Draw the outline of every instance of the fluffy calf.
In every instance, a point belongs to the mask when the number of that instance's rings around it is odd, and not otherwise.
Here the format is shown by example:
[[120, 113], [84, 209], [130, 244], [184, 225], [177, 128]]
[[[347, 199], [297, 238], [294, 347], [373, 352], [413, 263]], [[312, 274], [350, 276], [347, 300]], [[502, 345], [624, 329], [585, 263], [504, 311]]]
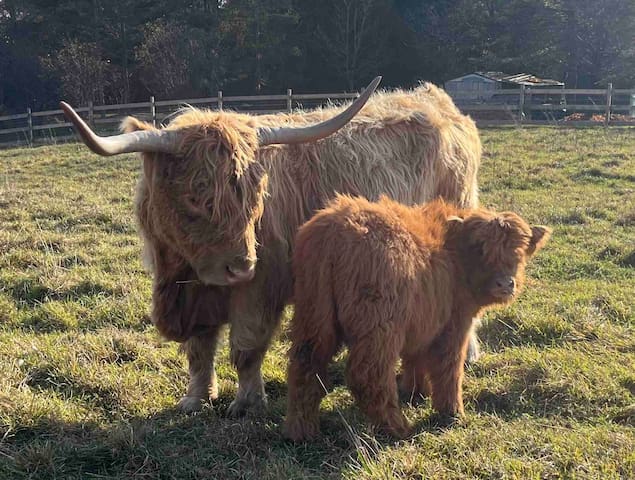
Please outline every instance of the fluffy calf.
[[376, 204], [361, 198], [338, 196], [328, 207], [318, 213], [299, 230], [293, 260], [295, 279], [295, 316], [291, 329], [292, 345], [288, 372], [289, 398], [284, 434], [296, 441], [313, 437], [319, 430], [319, 404], [325, 393], [326, 367], [341, 345], [345, 344], [349, 350], [346, 372], [347, 383], [361, 408], [371, 420], [395, 436], [405, 437], [411, 428], [399, 408], [395, 364], [402, 358], [401, 388], [410, 393], [431, 394], [433, 407], [442, 414], [461, 415], [463, 411], [461, 387], [466, 350], [473, 318], [485, 308], [510, 302], [522, 288], [526, 261], [547, 241], [550, 230], [542, 226], [530, 226], [516, 214], [509, 212], [497, 213], [484, 209], [460, 209], [438, 200], [419, 206], [408, 207], [383, 197]]

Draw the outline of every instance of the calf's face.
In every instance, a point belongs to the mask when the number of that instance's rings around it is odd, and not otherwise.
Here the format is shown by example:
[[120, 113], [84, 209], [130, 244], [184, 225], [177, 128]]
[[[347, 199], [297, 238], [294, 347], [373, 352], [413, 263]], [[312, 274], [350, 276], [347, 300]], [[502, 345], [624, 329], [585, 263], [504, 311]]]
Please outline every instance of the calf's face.
[[461, 260], [463, 264], [468, 285], [474, 296], [481, 305], [503, 304], [512, 301], [522, 288], [524, 281], [524, 273], [527, 262], [547, 241], [550, 235], [550, 228], [543, 226], [530, 226], [521, 218], [513, 212], [494, 213], [483, 210], [470, 215], [463, 219], [454, 218], [451, 222], [459, 240]]

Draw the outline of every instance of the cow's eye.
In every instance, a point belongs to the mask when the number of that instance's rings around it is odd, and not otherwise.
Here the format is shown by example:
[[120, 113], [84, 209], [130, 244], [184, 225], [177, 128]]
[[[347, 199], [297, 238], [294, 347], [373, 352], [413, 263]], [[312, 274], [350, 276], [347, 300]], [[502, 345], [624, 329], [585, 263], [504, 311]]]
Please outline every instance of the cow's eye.
[[484, 251], [483, 244], [479, 242], [480, 243], [473, 244], [472, 247], [472, 252], [475, 256], [482, 257], [484, 256]]
[[239, 201], [242, 202], [243, 198], [243, 194], [242, 189], [240, 185], [236, 176], [232, 176], [230, 179], [230, 184], [232, 187]]
[[185, 210], [183, 214], [184, 218], [191, 223], [197, 221], [199, 217], [203, 212], [199, 202], [193, 195], [184, 196]]
[[198, 205], [197, 199], [192, 195], [187, 195], [184, 197], [184, 201], [188, 208], [192, 210], [196, 210]]

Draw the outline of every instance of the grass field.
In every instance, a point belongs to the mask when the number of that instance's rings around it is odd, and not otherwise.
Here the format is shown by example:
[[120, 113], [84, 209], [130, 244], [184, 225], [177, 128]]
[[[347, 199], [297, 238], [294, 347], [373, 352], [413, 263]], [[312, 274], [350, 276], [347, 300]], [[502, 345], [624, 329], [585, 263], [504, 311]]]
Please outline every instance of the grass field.
[[485, 152], [480, 179], [483, 205], [516, 211], [532, 222], [553, 226], [554, 236], [529, 269], [527, 289], [515, 305], [489, 314], [481, 330], [485, 356], [465, 373], [466, 420], [451, 428], [436, 427], [429, 402], [405, 408], [406, 416], [418, 425], [415, 437], [398, 443], [376, 433], [365, 423], [342, 382], [342, 361], [333, 367], [337, 388], [323, 401], [322, 437], [313, 444], [295, 446], [284, 441], [280, 429], [286, 403], [285, 352], [288, 345], [283, 330], [268, 355], [264, 371], [271, 405], [265, 414], [232, 421], [224, 415], [236, 389], [236, 374], [229, 364], [225, 339], [219, 360], [220, 399], [197, 415], [184, 415], [173, 408], [186, 386], [186, 363], [175, 344], [161, 341], [148, 319], [152, 281], [142, 269], [131, 201], [140, 166], [133, 155], [101, 159], [78, 145], [0, 151], [0, 478], [263, 478], [635, 478], [635, 129], [601, 129], [567, 130], [544, 128], [483, 130]]

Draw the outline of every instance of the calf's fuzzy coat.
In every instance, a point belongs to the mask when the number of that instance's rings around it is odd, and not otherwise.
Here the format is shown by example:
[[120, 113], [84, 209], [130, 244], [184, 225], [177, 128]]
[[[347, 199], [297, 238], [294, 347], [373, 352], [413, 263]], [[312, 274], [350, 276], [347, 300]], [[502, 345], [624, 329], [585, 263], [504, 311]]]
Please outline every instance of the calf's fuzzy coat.
[[463, 365], [473, 318], [489, 307], [510, 302], [522, 288], [526, 261], [548, 240], [550, 229], [540, 226], [531, 227], [516, 214], [509, 212], [497, 213], [484, 209], [461, 209], [437, 200], [418, 206], [408, 207], [383, 197], [375, 203], [359, 198], [339, 196], [298, 230], [293, 260], [295, 280], [295, 316], [291, 328], [292, 344], [288, 371], [289, 401], [285, 427], [285, 435], [296, 441], [311, 438], [319, 432], [319, 404], [325, 393], [326, 366], [343, 343], [349, 348], [346, 377], [347, 383], [361, 408], [371, 420], [395, 436], [402, 437], [410, 433], [410, 427], [399, 407], [395, 365], [402, 358], [402, 373], [399, 387], [411, 394], [431, 394], [433, 407], [442, 414], [463, 415], [462, 391]]

